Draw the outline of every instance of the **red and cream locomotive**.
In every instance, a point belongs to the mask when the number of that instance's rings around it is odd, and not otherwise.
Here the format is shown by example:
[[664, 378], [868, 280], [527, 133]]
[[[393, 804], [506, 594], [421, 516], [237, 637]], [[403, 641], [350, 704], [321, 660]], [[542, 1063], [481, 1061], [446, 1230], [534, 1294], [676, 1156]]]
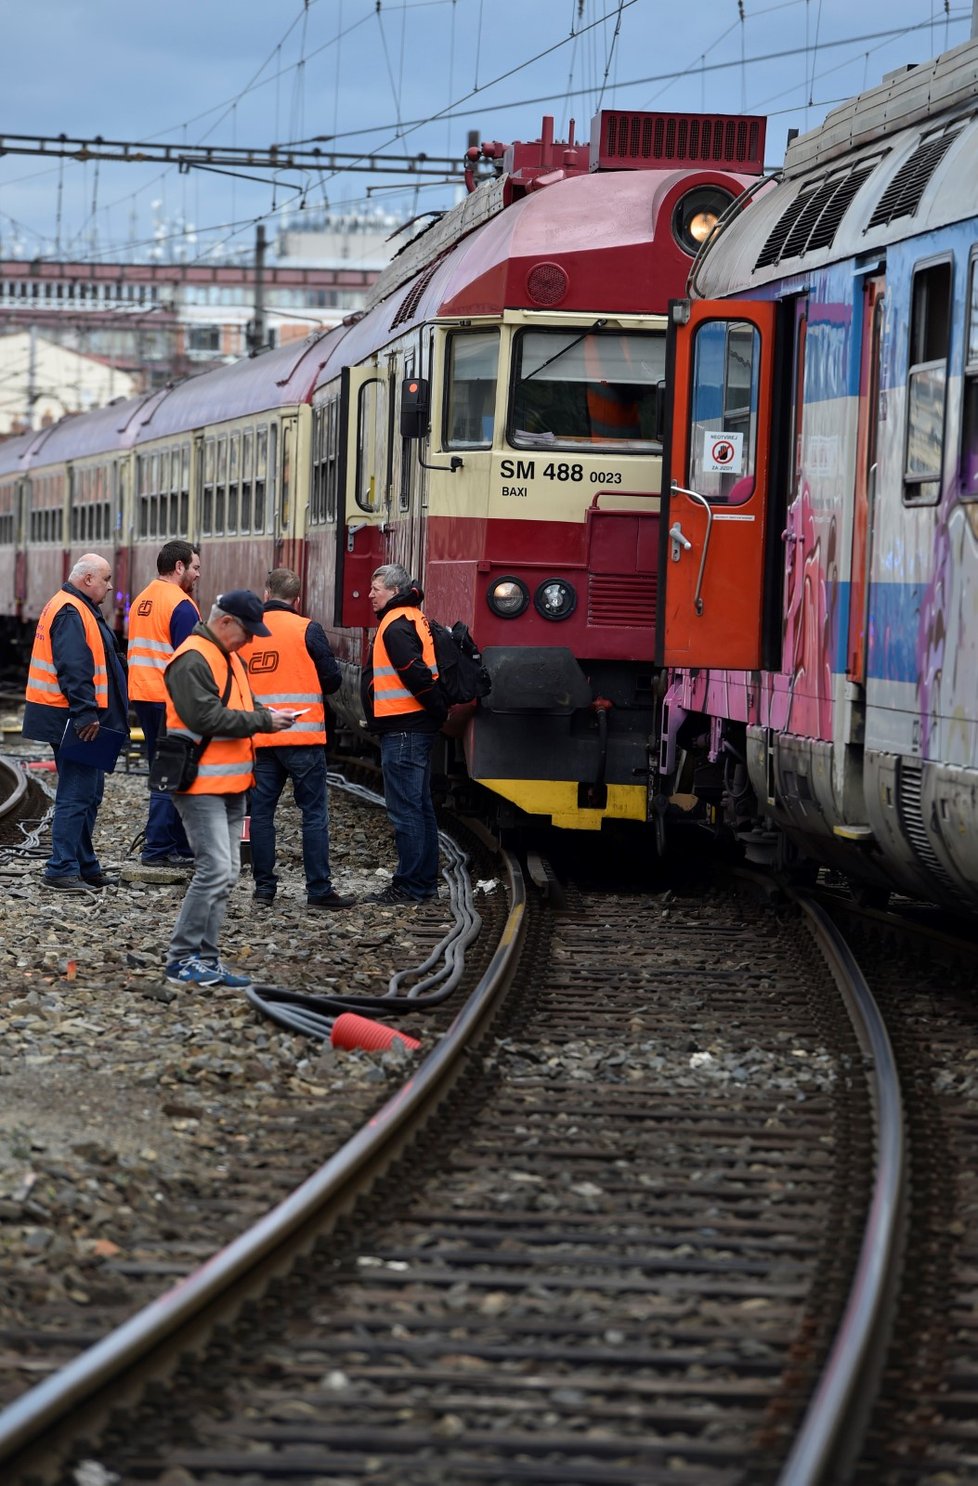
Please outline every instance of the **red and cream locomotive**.
[[7, 577], [8, 625], [29, 625], [79, 552], [95, 547], [113, 559], [120, 630], [129, 599], [155, 573], [155, 553], [167, 537], [186, 536], [202, 544], [204, 603], [225, 587], [261, 587], [267, 568], [286, 563], [303, 573], [306, 611], [325, 623], [346, 678], [334, 701], [342, 727], [360, 729], [359, 671], [368, 654], [370, 573], [387, 560], [401, 563], [422, 580], [428, 612], [445, 622], [464, 620], [483, 648], [493, 692], [446, 743], [453, 765], [494, 795], [499, 818], [541, 817], [563, 827], [599, 829], [606, 820], [647, 820], [655, 745], [654, 645], [667, 305], [683, 289], [695, 252], [723, 210], [763, 173], [764, 120], [751, 117], [606, 111], [596, 116], [589, 144], [555, 141], [549, 120], [535, 142], [481, 146], [497, 172], [404, 247], [381, 276], [365, 313], [328, 332], [0, 446], [0, 576]]

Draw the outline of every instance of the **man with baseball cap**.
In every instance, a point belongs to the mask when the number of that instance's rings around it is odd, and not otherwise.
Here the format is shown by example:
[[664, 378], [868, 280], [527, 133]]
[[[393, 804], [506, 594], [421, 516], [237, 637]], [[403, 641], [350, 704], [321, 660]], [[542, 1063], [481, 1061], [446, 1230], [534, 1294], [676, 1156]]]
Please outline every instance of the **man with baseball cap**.
[[240, 843], [248, 790], [254, 785], [254, 734], [279, 731], [292, 726], [294, 714], [254, 705], [246, 670], [236, 654], [253, 636], [269, 636], [258, 595], [248, 590], [234, 590], [219, 596], [205, 623], [198, 624], [174, 653], [163, 675], [167, 692], [166, 734], [206, 742], [194, 780], [173, 798], [194, 853], [195, 867], [172, 934], [167, 958], [166, 977], [170, 985], [248, 987], [250, 978], [233, 973], [220, 960], [218, 942], [230, 894], [240, 871]]

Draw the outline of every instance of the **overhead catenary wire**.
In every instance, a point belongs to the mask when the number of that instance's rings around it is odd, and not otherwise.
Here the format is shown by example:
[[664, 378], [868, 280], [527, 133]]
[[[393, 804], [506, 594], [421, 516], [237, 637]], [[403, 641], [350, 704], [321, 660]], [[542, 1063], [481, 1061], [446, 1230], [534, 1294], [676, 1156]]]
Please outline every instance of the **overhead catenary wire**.
[[[343, 39], [370, 18], [365, 15], [347, 24], [342, 6], [333, 33], [321, 46], [309, 49], [304, 45], [298, 62], [286, 64], [282, 62], [279, 42], [245, 85], [230, 98], [194, 117], [193, 121], [186, 121], [159, 132], [159, 137], [176, 129], [183, 130], [185, 139], [189, 123], [213, 116], [215, 120], [201, 136], [205, 139], [240, 100], [274, 80], [268, 73], [277, 53], [279, 59], [274, 69], [276, 78], [292, 72], [296, 80], [300, 75], [295, 69], [301, 67], [303, 99], [307, 85], [308, 63], [317, 55], [334, 46], [338, 60]], [[621, 12], [631, 6], [636, 0], [620, 0], [619, 4], [610, 5], [604, 15], [582, 27], [550, 48], [538, 52], [484, 84], [477, 81], [477, 89], [434, 113], [417, 120], [404, 120], [399, 100], [397, 108], [398, 119], [394, 125], [379, 124], [368, 128], [349, 131], [349, 136], [365, 136], [372, 133], [393, 132], [394, 141], [399, 143], [411, 132], [427, 123], [438, 120], [447, 121], [461, 116], [471, 98], [477, 95], [486, 99], [490, 90], [504, 79], [530, 67], [561, 45], [569, 43], [575, 44], [577, 35], [582, 34], [590, 28], [620, 22]], [[568, 105], [570, 97], [593, 92], [593, 85], [575, 90], [569, 88], [561, 93], [528, 99], [524, 96], [518, 100], [491, 104], [493, 112], [501, 112], [508, 108], [525, 108], [531, 104], [552, 102], [555, 97], [562, 97]], [[624, 82], [617, 78], [606, 86], [614, 91], [617, 98], [628, 87], [646, 86], [651, 82], [662, 82], [671, 87], [686, 74], [681, 71]], [[701, 87], [705, 85], [705, 72], [735, 66], [741, 67], [743, 59], [712, 64], [703, 62], [704, 53], [700, 51], [691, 67], [699, 74]], [[798, 52], [799, 48], [784, 48], [779, 51], [745, 59], [749, 66], [786, 57]], [[933, 16], [914, 27], [893, 28], [885, 33], [870, 33], [871, 37], [885, 36], [895, 38], [906, 36], [913, 31], [933, 24]], [[297, 11], [286, 33], [287, 38], [301, 24], [304, 30], [311, 7], [304, 4]], [[819, 42], [820, 56], [829, 45], [851, 47], [865, 41], [867, 37], [847, 37], [838, 42]], [[963, 11], [952, 16], [949, 0], [945, 0], [945, 31], [950, 26], [952, 19], [956, 22], [965, 18]], [[786, 3], [751, 12], [752, 19], [778, 9], [789, 8]], [[317, 172], [317, 181], [324, 194], [328, 181], [333, 177]], [[42, 244], [49, 239], [49, 233], [39, 233], [33, 228], [26, 228], [27, 232], [39, 238]], [[200, 239], [211, 231], [211, 227], [198, 223], [195, 230]], [[270, 213], [251, 213], [251, 221], [263, 219]], [[130, 193], [130, 199], [134, 199], [147, 188], [141, 186], [137, 192]], [[334, 113], [338, 105], [337, 91], [334, 87]], [[274, 199], [270, 211], [278, 210], [278, 201]], [[802, 49], [810, 56], [810, 46]], [[406, 10], [404, 6], [386, 7]], [[219, 251], [219, 244], [211, 251]], [[328, 138], [340, 138], [335, 134]], [[441, 0], [447, 4], [452, 0]], [[790, 0], [791, 4], [800, 0]]]

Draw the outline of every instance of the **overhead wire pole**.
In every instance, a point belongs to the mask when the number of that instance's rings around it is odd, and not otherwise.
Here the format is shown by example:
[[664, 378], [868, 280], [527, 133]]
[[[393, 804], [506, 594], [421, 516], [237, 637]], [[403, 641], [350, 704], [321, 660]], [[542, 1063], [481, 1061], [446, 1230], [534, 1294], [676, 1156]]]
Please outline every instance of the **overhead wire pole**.
[[60, 135], [54, 136], [0, 134], [0, 155], [23, 155], [74, 159], [80, 162], [109, 160], [133, 163], [162, 163], [177, 166], [181, 172], [197, 167], [221, 167], [281, 170], [285, 169], [436, 176], [463, 172], [463, 162], [456, 157], [429, 156], [422, 151], [412, 156], [328, 151], [317, 147], [310, 149], [281, 148], [274, 145], [264, 148], [171, 145], [102, 139], [101, 135], [89, 140]]

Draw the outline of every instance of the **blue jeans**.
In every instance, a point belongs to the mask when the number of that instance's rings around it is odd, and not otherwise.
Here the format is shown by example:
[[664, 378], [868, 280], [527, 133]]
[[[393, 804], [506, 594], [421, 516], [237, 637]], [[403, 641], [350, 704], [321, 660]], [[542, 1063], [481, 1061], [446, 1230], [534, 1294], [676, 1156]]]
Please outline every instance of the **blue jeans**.
[[[173, 854], [189, 856], [191, 851], [184, 828], [171, 795], [164, 793], [151, 793], [142, 856], [145, 861], [161, 860]], [[155, 757], [157, 742], [165, 720], [165, 707], [163, 703], [136, 701], [132, 704], [145, 737], [147, 758], [150, 765]]]
[[218, 941], [226, 914], [228, 900], [239, 874], [241, 833], [246, 810], [246, 792], [228, 795], [184, 794], [174, 796], [174, 801], [194, 852], [195, 868], [173, 930], [167, 958], [171, 964], [197, 955], [211, 962], [219, 960]]
[[256, 892], [274, 895], [276, 888], [275, 859], [276, 847], [275, 812], [285, 784], [291, 778], [294, 797], [302, 819], [301, 831], [304, 872], [308, 897], [326, 896], [332, 891], [329, 855], [329, 830], [325, 751], [321, 745], [301, 746], [288, 745], [256, 748], [255, 783], [251, 799], [251, 858]]
[[52, 744], [58, 776], [57, 790], [51, 829], [52, 851], [45, 867], [45, 876], [49, 878], [96, 874], [101, 870], [91, 841], [104, 788], [104, 771], [66, 758], [59, 763], [59, 746]]
[[394, 830], [399, 862], [391, 884], [412, 898], [420, 899], [434, 895], [438, 887], [438, 829], [431, 793], [431, 758], [437, 734], [418, 731], [384, 733], [381, 737], [381, 756], [386, 807]]

